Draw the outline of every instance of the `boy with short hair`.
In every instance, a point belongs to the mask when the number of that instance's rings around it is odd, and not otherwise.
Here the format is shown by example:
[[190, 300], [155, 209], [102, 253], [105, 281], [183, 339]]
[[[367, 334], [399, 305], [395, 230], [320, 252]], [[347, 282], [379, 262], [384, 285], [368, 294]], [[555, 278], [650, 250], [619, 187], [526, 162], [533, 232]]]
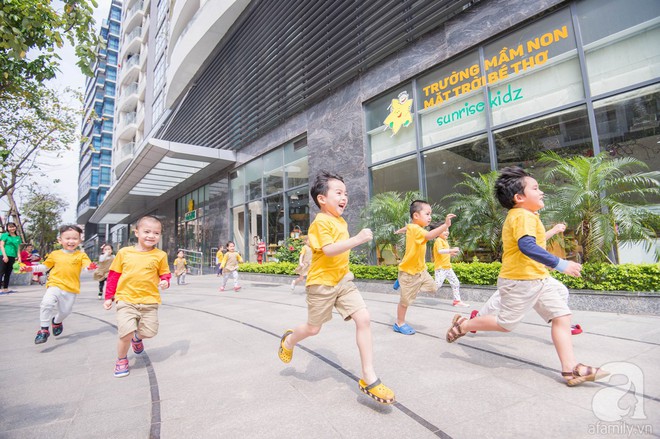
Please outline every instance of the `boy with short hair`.
[[95, 269], [96, 267], [85, 253], [77, 248], [81, 242], [82, 229], [76, 225], [64, 225], [59, 228], [58, 242], [63, 249], [53, 251], [43, 263], [35, 266], [25, 267], [25, 271], [44, 272], [50, 270], [46, 286], [47, 288], [40, 305], [40, 328], [34, 340], [35, 344], [45, 343], [50, 335], [49, 326], [52, 325], [53, 335], [58, 337], [63, 331], [63, 320], [71, 314], [73, 306], [80, 291], [80, 274], [83, 269]]
[[104, 308], [110, 311], [113, 301], [116, 301], [119, 340], [117, 344], [118, 358], [115, 365], [114, 377], [123, 377], [129, 375], [129, 363], [127, 357], [129, 343], [136, 355], [144, 351], [143, 338], [153, 338], [157, 333], [159, 325], [158, 316], [158, 309], [161, 299], [159, 289], [168, 289], [171, 277], [166, 253], [156, 247], [161, 238], [162, 224], [158, 218], [148, 215], [137, 220], [135, 232], [138, 241], [135, 246], [124, 247], [118, 251], [110, 269], [107, 281]]
[[397, 309], [397, 318], [393, 327], [393, 331], [406, 335], [413, 335], [416, 331], [404, 321], [408, 307], [413, 303], [420, 291], [432, 293], [436, 292], [437, 286], [435, 281], [428, 272], [425, 259], [426, 243], [436, 238], [451, 225], [451, 221], [455, 214], [447, 214], [444, 223], [430, 231], [423, 229], [431, 223], [432, 210], [429, 202], [422, 200], [414, 200], [410, 206], [410, 216], [412, 221], [405, 227], [406, 239], [406, 247], [404, 256], [399, 265], [398, 282], [400, 286], [400, 299]]
[[338, 311], [345, 321], [352, 319], [355, 323], [357, 344], [361, 359], [362, 371], [359, 387], [361, 391], [380, 403], [391, 404], [395, 402], [394, 392], [382, 383], [376, 374], [373, 365], [373, 353], [369, 314], [362, 296], [352, 281], [355, 277], [349, 270], [349, 253], [352, 248], [370, 241], [373, 235], [370, 229], [363, 229], [356, 235], [350, 238], [346, 221], [341, 217], [348, 202], [348, 196], [342, 176], [325, 171], [319, 171], [309, 193], [320, 210], [308, 230], [309, 244], [312, 250], [312, 260], [306, 282], [308, 313], [307, 323], [301, 325], [292, 330], [288, 330], [282, 335], [279, 346], [278, 356], [285, 364], [291, 361], [295, 345], [306, 338], [318, 334], [323, 324], [331, 320], [333, 307]]
[[545, 320], [551, 323], [551, 333], [553, 342], [561, 363], [562, 373], [568, 386], [575, 386], [587, 381], [593, 381], [607, 375], [606, 371], [579, 363], [575, 359], [570, 332], [571, 312], [562, 296], [561, 284], [550, 280], [547, 266], [572, 276], [580, 277], [582, 266], [575, 262], [563, 260], [545, 250], [545, 229], [537, 213], [544, 206], [543, 195], [536, 180], [521, 168], [511, 167], [502, 170], [495, 184], [495, 193], [501, 205], [509, 210], [502, 229], [503, 252], [501, 269], [497, 284], [501, 297], [501, 308], [497, 315], [480, 316], [471, 320], [456, 314], [446, 335], [446, 341], [451, 343], [472, 330], [510, 332], [523, 319], [526, 312], [533, 308]]

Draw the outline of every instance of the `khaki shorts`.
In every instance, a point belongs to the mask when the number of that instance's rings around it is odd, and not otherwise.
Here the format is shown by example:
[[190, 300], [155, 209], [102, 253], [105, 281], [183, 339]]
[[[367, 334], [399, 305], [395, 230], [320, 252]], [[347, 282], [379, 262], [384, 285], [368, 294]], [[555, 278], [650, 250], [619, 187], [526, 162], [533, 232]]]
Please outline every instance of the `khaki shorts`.
[[118, 301], [116, 305], [118, 328], [118, 332], [120, 338], [137, 330], [140, 337], [145, 338], [149, 338], [153, 337], [157, 334], [159, 326], [158, 315], [158, 304], [135, 304]]
[[319, 326], [332, 319], [332, 312], [334, 306], [345, 321], [350, 320], [352, 314], [362, 309], [366, 309], [366, 305], [359, 291], [352, 281], [354, 277], [353, 273], [349, 272], [336, 286], [316, 285], [310, 285], [306, 286], [308, 311], [308, 324], [312, 326]]
[[548, 323], [554, 318], [572, 314], [566, 302], [565, 286], [551, 276], [544, 279], [534, 280], [514, 280], [498, 278], [497, 286], [501, 296], [501, 309], [497, 317], [497, 324], [510, 331], [521, 322], [527, 312], [532, 308]]
[[427, 292], [435, 292], [438, 288], [434, 280], [426, 270], [422, 272], [412, 275], [406, 272], [399, 271], [398, 276], [400, 287], [400, 305], [408, 306], [413, 303], [420, 291]]

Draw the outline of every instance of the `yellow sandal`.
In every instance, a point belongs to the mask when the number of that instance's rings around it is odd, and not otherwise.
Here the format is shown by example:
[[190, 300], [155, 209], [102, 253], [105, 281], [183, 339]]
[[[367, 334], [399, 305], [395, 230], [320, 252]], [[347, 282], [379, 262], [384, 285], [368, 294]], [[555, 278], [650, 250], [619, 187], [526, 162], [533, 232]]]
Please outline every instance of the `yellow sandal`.
[[375, 400], [380, 403], [385, 404], [393, 404], [395, 401], [395, 395], [393, 391], [382, 383], [380, 379], [377, 379], [373, 384], [367, 385], [361, 378], [359, 381], [359, 386], [361, 391]]
[[[562, 372], [561, 375], [567, 380], [566, 383], [569, 387], [577, 386], [585, 382], [592, 382], [610, 375], [607, 371], [582, 364], [583, 363], [578, 363], [571, 372]], [[580, 373], [580, 368], [583, 368], [584, 373]]]
[[282, 335], [278, 352], [278, 355], [281, 361], [285, 363], [290, 363], [292, 359], [293, 352], [293, 348], [291, 349], [286, 348], [284, 344], [287, 337], [294, 332], [289, 329]]

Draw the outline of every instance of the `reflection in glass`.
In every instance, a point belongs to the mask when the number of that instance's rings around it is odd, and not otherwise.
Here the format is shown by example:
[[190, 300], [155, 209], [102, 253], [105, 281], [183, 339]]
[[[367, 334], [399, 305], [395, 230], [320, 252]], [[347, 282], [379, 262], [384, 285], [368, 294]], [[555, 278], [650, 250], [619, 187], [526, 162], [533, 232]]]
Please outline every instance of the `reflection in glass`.
[[309, 227], [310, 221], [309, 207], [310, 199], [307, 187], [302, 188], [288, 193], [288, 207], [289, 211], [288, 215], [289, 221], [289, 234], [296, 233], [295, 230], [299, 230], [301, 235], [306, 235]]
[[260, 199], [259, 201], [254, 201], [248, 204], [248, 238], [249, 252], [244, 255], [249, 261], [253, 262], [257, 261], [256, 253], [256, 249], [258, 241], [262, 236], [263, 224], [263, 204]]
[[262, 186], [263, 164], [262, 160], [260, 158], [248, 163], [245, 167], [245, 173], [246, 185], [248, 193], [248, 201], [262, 197]]
[[440, 148], [424, 152], [424, 158], [428, 199], [432, 202], [440, 202], [444, 196], [462, 190], [460, 186], [456, 188], [456, 184], [464, 180], [464, 173], [471, 175], [476, 175], [490, 172], [490, 161], [487, 136], [476, 137]]
[[265, 199], [265, 205], [267, 217], [266, 243], [269, 250], [282, 244], [285, 237], [284, 226], [284, 213], [283, 196], [281, 193], [280, 195], [272, 196]]
[[238, 206], [231, 209], [232, 215], [232, 241], [235, 243], [236, 249], [241, 255], [245, 255], [245, 210], [244, 206]]
[[539, 118], [502, 130], [494, 132], [497, 156], [497, 165], [499, 169], [509, 166], [520, 166], [526, 169], [538, 168], [537, 160], [539, 152], [551, 150], [562, 156], [584, 155], [589, 156], [593, 155], [593, 150], [587, 116], [586, 107], [581, 107]]
[[283, 189], [283, 152], [281, 148], [264, 156], [264, 179], [265, 195], [270, 195], [274, 193], [281, 192]]
[[231, 205], [241, 204], [245, 202], [245, 192], [244, 173], [245, 173], [243, 169], [238, 169], [230, 174]]
[[660, 85], [656, 84], [649, 87], [595, 102], [594, 106], [601, 152], [605, 151], [614, 157], [634, 157], [646, 163], [651, 171], [660, 171]]
[[398, 160], [374, 167], [371, 170], [373, 185], [373, 195], [389, 191], [395, 191], [404, 193], [410, 191], [419, 191], [418, 169], [416, 155]]
[[592, 95], [597, 96], [604, 93], [648, 80], [660, 77], [660, 2], [656, 0], [636, 0], [632, 8], [630, 3], [618, 0], [588, 0], [576, 3], [585, 50], [587, 69]]

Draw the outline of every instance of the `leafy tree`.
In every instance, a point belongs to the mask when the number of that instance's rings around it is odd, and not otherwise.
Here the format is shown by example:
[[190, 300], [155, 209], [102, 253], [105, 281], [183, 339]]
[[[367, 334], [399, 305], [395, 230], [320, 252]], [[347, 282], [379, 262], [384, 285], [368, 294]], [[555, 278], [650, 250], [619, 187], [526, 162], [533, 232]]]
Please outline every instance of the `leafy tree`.
[[400, 254], [399, 249], [403, 249], [405, 242], [405, 235], [397, 235], [394, 232], [407, 224], [410, 220], [409, 208], [412, 201], [422, 198], [420, 194], [416, 192], [408, 192], [404, 194], [396, 192], [386, 192], [375, 195], [370, 202], [361, 212], [361, 227], [368, 228], [372, 230], [378, 264], [379, 266], [383, 260], [382, 254], [383, 250], [390, 248], [396, 259], [400, 261]]
[[457, 188], [464, 189], [464, 192], [451, 194], [444, 197], [442, 201], [450, 201], [449, 212], [456, 214], [458, 218], [452, 223], [451, 232], [454, 240], [460, 243], [461, 248], [464, 253], [485, 249], [491, 254], [494, 260], [500, 259], [502, 251], [502, 228], [507, 212], [500, 204], [494, 194], [494, 187], [498, 174], [497, 170], [492, 172], [475, 176], [463, 172], [464, 180], [457, 184]]
[[38, 91], [41, 107], [33, 107], [29, 100], [23, 97], [14, 97], [0, 100], [0, 158], [2, 166], [0, 168], [0, 198], [6, 197], [10, 208], [7, 218], [13, 217], [19, 228], [19, 232], [24, 239], [18, 207], [14, 195], [15, 191], [29, 180], [41, 177], [38, 181], [42, 186], [48, 177], [43, 173], [37, 160], [43, 152], [50, 152], [58, 155], [71, 148], [77, 139], [77, 124], [80, 112], [61, 100], [57, 93], [48, 89], [42, 88]]
[[62, 220], [62, 214], [68, 206], [67, 202], [55, 195], [36, 190], [31, 192], [22, 208], [23, 215], [25, 219], [26, 227], [30, 240], [41, 253], [43, 255], [53, 250], [57, 238], [58, 228]]
[[564, 221], [569, 229], [574, 230], [576, 239], [583, 249], [583, 260], [589, 262], [597, 262], [607, 260], [610, 249], [616, 248], [619, 241], [643, 242], [648, 250], [654, 247], [655, 232], [650, 226], [653, 221], [657, 224], [657, 216], [648, 207], [649, 200], [657, 201], [660, 196], [660, 171], [642, 172], [648, 169], [647, 165], [632, 157], [610, 157], [608, 153], [602, 153], [593, 157], [579, 156], [564, 158], [553, 152], [544, 152], [538, 162], [549, 166], [546, 175], [545, 187], [551, 181], [557, 182], [546, 190], [554, 195], [546, 200], [546, 214], [558, 221]]
[[95, 52], [100, 40], [94, 30], [95, 21], [93, 17], [94, 8], [98, 6], [96, 0], [63, 0], [57, 3], [63, 8], [59, 10], [54, 8], [51, 1], [33, 0], [3, 0], [0, 6], [0, 100], [15, 97], [20, 97], [33, 103], [37, 102], [40, 96], [37, 92], [42, 82], [54, 78], [58, 70], [60, 57], [55, 48], [62, 48], [66, 40], [72, 45], [78, 58], [77, 64], [84, 73], [91, 76], [95, 58]]

